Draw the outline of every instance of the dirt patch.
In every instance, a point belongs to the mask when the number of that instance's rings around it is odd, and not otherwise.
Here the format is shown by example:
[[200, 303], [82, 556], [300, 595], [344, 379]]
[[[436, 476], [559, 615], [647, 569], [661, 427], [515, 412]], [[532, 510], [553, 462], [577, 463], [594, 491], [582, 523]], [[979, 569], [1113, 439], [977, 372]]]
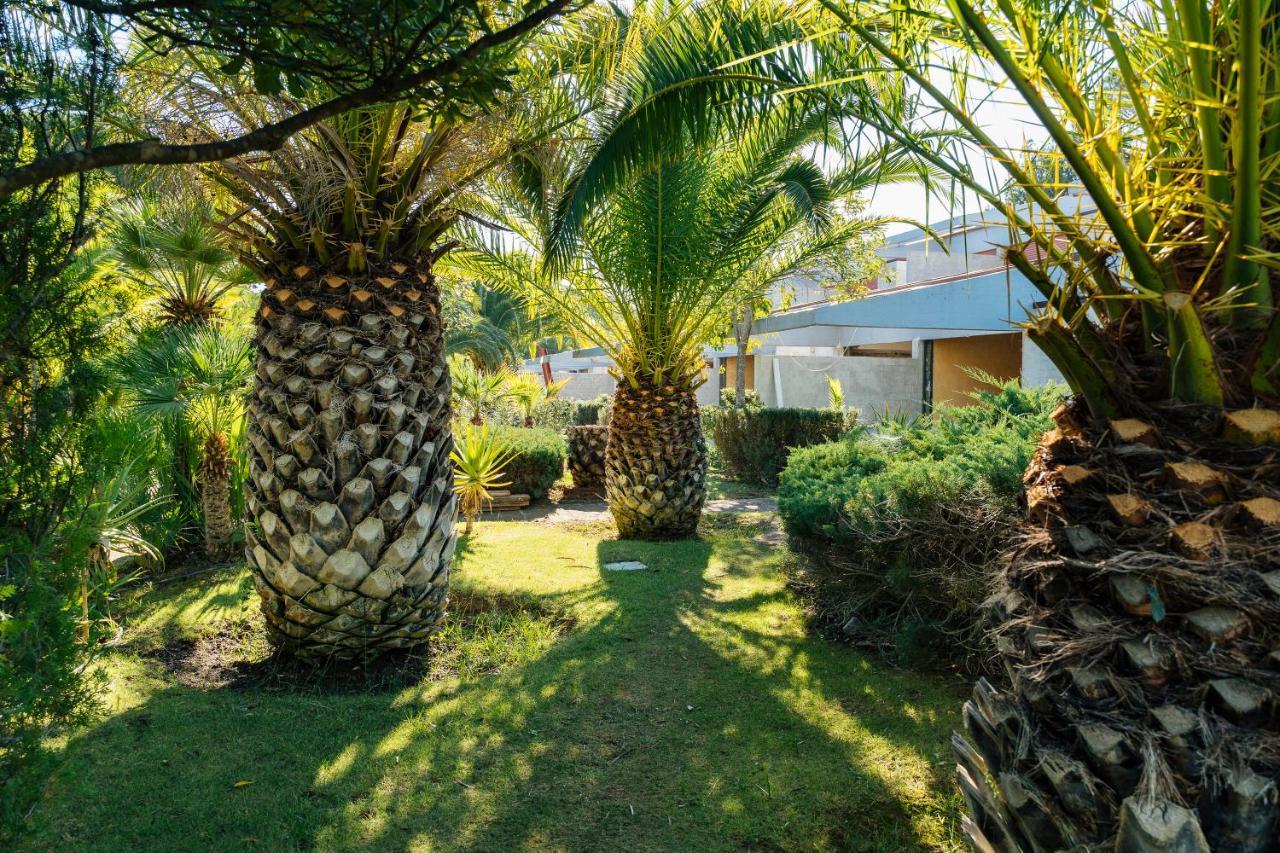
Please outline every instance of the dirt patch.
[[597, 487], [557, 487], [552, 490], [549, 496], [553, 503], [558, 503], [564, 501], [601, 501], [606, 499], [605, 490], [603, 485]]
[[[385, 654], [365, 664], [336, 661], [318, 663], [303, 661], [270, 645], [261, 615], [223, 622], [198, 638], [180, 638], [140, 653], [144, 659], [156, 661], [178, 683], [198, 690], [234, 690], [333, 694], [398, 691], [421, 683], [455, 676], [496, 674], [517, 658], [510, 652], [520, 644], [545, 646], [572, 628], [572, 619], [544, 611], [532, 603], [505, 596], [487, 596], [466, 592], [453, 596], [444, 628], [421, 649]], [[507, 654], [476, 655], [475, 648], [505, 650]]]

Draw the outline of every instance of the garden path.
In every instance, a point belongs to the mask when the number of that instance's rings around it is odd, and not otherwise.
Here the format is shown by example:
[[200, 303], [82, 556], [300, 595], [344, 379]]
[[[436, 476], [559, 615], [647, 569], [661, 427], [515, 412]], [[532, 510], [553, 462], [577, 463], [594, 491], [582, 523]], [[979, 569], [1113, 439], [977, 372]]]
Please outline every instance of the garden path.
[[[497, 521], [530, 521], [559, 524], [609, 521], [610, 517], [607, 505], [603, 500], [573, 500], [556, 503], [547, 502], [521, 509], [502, 511], [484, 515], [486, 520]], [[763, 496], [746, 498], [730, 498], [707, 500], [703, 511], [710, 513], [777, 513], [777, 500], [772, 497]]]

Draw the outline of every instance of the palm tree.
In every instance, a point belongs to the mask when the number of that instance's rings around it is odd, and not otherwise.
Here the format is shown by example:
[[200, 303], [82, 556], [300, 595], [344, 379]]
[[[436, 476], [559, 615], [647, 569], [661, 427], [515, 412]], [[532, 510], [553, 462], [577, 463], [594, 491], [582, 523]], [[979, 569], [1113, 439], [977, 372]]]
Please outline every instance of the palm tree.
[[[520, 173], [493, 189], [505, 205], [500, 219], [527, 247], [543, 247], [541, 253], [473, 233], [467, 249], [452, 259], [471, 275], [533, 296], [555, 311], [576, 336], [598, 345], [613, 359], [618, 380], [606, 461], [606, 493], [619, 533], [630, 538], [670, 538], [694, 533], [705, 496], [706, 452], [694, 392], [705, 379], [702, 345], [716, 337], [739, 305], [885, 222], [846, 214], [841, 200], [863, 185], [855, 176], [873, 174], [872, 162], [894, 163], [883, 157], [868, 158], [827, 175], [808, 154], [832, 129], [821, 110], [780, 110], [747, 126], [729, 127], [709, 146], [686, 146], [682, 156], [640, 173], [594, 204], [583, 218], [576, 256], [549, 267], [546, 254], [555, 250], [548, 202], [572, 165], [560, 152], [543, 160], [537, 182]], [[613, 135], [627, 132], [623, 123], [602, 126], [584, 163], [610, 147]]]
[[539, 405], [549, 400], [556, 398], [568, 383], [568, 379], [545, 384], [541, 377], [526, 373], [514, 373], [508, 379], [506, 385], [506, 397], [513, 402], [523, 416], [524, 427], [534, 427], [534, 414]]
[[168, 203], [144, 196], [125, 200], [114, 211], [107, 237], [108, 256], [125, 276], [154, 297], [161, 322], [170, 327], [208, 322], [222, 317], [221, 304], [229, 294], [253, 281], [252, 273], [240, 264], [213, 222], [211, 210], [204, 206]]
[[[969, 836], [978, 850], [1272, 850], [1280, 823], [1280, 734], [1274, 704], [1280, 693], [1280, 482], [1272, 469], [1280, 446], [1280, 322], [1270, 282], [1280, 257], [1280, 7], [1255, 0], [1119, 4], [1032, 0], [954, 0], [925, 9], [826, 2], [845, 33], [875, 50], [905, 93], [933, 109], [930, 121], [913, 123], [876, 101], [859, 104], [861, 118], [1002, 212], [1012, 230], [1007, 260], [1041, 290], [1046, 306], [1026, 321], [1027, 332], [1068, 379], [1076, 398], [1060, 409], [1026, 476], [1028, 513], [997, 594], [998, 647], [1011, 679], [1006, 687], [980, 682], [964, 712], [966, 736], [956, 739]], [[1074, 194], [1042, 183], [1044, 151], [1010, 152], [997, 144], [973, 113], [995, 68], [1047, 132], [1063, 174], [1074, 174]], [[1004, 169], [1030, 209], [1011, 206], [1007, 192], [978, 179], [969, 166], [974, 148]], [[849, 65], [829, 43], [833, 76]], [[936, 61], [951, 69], [945, 84], [927, 70]]]
[[446, 337], [448, 353], [465, 354], [480, 366], [491, 371], [504, 364], [512, 364], [533, 355], [539, 343], [559, 337], [559, 324], [549, 314], [535, 312], [529, 302], [518, 294], [481, 285], [473, 285], [467, 289], [462, 317], [451, 321]]
[[228, 557], [233, 530], [230, 494], [230, 478], [233, 467], [233, 447], [242, 441], [246, 396], [254, 373], [248, 338], [218, 323], [167, 330], [157, 338], [144, 338], [117, 359], [115, 367], [122, 386], [130, 393], [132, 409], [145, 417], [186, 424], [201, 443], [199, 469], [206, 555], [219, 561]]
[[508, 395], [508, 383], [511, 376], [510, 370], [504, 364], [495, 370], [486, 370], [478, 366], [467, 356], [456, 354], [448, 356], [448, 365], [454, 396], [461, 414], [470, 411], [469, 422], [477, 426], [483, 424], [485, 413], [491, 413]]
[[249, 556], [272, 641], [307, 658], [362, 659], [424, 643], [444, 616], [448, 571], [455, 545], [449, 370], [445, 358], [444, 327], [433, 265], [452, 246], [444, 235], [466, 210], [466, 188], [508, 154], [533, 128], [537, 113], [517, 99], [472, 119], [447, 110], [428, 116], [405, 103], [357, 110], [303, 132], [269, 157], [225, 162], [208, 168], [227, 200], [226, 218], [242, 258], [267, 283], [257, 318], [257, 378], [249, 406]]
[[[222, 319], [230, 299], [255, 280], [251, 271], [241, 265], [213, 221], [212, 209], [206, 203], [186, 202], [169, 187], [169, 197], [148, 194], [123, 200], [112, 211], [105, 240], [106, 258], [114, 262], [116, 270], [139, 288], [165, 328], [194, 327]], [[175, 418], [168, 421], [167, 437], [173, 448], [172, 465], [167, 473], [173, 477], [179, 510], [194, 521], [202, 493], [197, 482], [200, 452], [187, 420]]]

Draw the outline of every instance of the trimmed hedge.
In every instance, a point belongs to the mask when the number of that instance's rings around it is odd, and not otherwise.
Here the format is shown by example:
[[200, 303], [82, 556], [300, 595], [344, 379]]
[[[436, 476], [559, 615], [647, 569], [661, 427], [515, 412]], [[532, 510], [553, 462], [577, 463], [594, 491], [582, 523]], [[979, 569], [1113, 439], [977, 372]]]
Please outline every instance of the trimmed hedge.
[[1041, 434], [1053, 426], [1050, 413], [1067, 390], [1060, 386], [1024, 390], [1011, 382], [995, 391], [978, 394], [979, 406], [941, 409], [932, 417], [886, 423], [877, 434], [860, 428], [842, 440], [795, 451], [780, 478], [778, 505], [793, 550], [809, 558], [792, 566], [792, 584], [807, 598], [820, 624], [837, 629], [855, 642], [888, 652], [905, 666], [957, 665], [969, 671], [982, 671], [991, 656], [979, 611], [990, 590], [1000, 554], [1009, 544], [1018, 513], [1021, 478]]
[[505, 467], [503, 479], [510, 481], [510, 485], [503, 487], [516, 494], [525, 493], [536, 499], [545, 496], [550, 488], [560, 479], [564, 472], [567, 453], [564, 440], [560, 434], [550, 429], [514, 427], [496, 427], [495, 432], [510, 443], [515, 455]]
[[843, 411], [796, 408], [721, 408], [707, 410], [704, 426], [714, 442], [720, 460], [732, 478], [775, 486], [791, 450], [831, 441], [853, 427], [857, 414], [851, 410]]
[[613, 399], [608, 395], [602, 395], [591, 400], [579, 401], [574, 401], [572, 414], [569, 425], [590, 425], [607, 424], [609, 420], [609, 408]]

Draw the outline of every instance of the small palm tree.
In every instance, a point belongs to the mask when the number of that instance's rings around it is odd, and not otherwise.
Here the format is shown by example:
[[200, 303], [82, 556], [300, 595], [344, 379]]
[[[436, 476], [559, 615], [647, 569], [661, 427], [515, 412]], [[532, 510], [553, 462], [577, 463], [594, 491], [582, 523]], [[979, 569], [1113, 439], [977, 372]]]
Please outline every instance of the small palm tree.
[[132, 475], [131, 466], [126, 466], [93, 485], [88, 495], [75, 534], [86, 540], [86, 555], [80, 577], [80, 617], [77, 634], [79, 642], [86, 643], [92, 638], [94, 624], [118, 630], [109, 605], [114, 593], [136, 577], [136, 573], [121, 577], [115, 561], [124, 556], [159, 561], [160, 553], [138, 530], [138, 523], [145, 514], [164, 503], [165, 498], [148, 498]]
[[464, 534], [468, 535], [472, 533], [475, 520], [492, 499], [492, 492], [510, 484], [501, 478], [504, 469], [514, 455], [510, 440], [484, 426], [465, 428], [460, 441], [456, 441], [451, 456], [455, 471], [454, 490], [460, 502], [460, 508], [466, 520]]
[[252, 282], [254, 275], [239, 262], [214, 224], [212, 211], [209, 207], [162, 202], [146, 196], [123, 201], [114, 211], [107, 237], [109, 256], [123, 274], [152, 296], [162, 322], [169, 327], [208, 322], [222, 317], [221, 303], [237, 289]]
[[471, 424], [478, 426], [483, 424], [485, 414], [494, 410], [508, 395], [508, 386], [511, 375], [510, 369], [504, 364], [493, 370], [484, 370], [467, 356], [456, 354], [448, 357], [448, 364], [454, 398], [462, 415], [468, 412]]
[[506, 398], [512, 401], [523, 416], [524, 427], [534, 427], [534, 414], [539, 405], [558, 396], [568, 382], [568, 379], [545, 384], [540, 376], [527, 373], [516, 373], [509, 377], [506, 387]]
[[247, 395], [254, 372], [249, 339], [226, 326], [215, 324], [169, 330], [157, 341], [146, 340], [120, 357], [115, 366], [123, 386], [130, 392], [132, 410], [147, 418], [183, 421], [194, 433], [202, 445], [199, 468], [206, 554], [212, 559], [228, 558], [233, 529], [230, 494], [230, 478], [234, 463], [234, 448], [242, 441]]
[[[530, 295], [556, 313], [573, 334], [602, 348], [613, 360], [617, 382], [606, 462], [606, 492], [620, 534], [634, 538], [678, 538], [694, 533], [705, 497], [706, 453], [694, 392], [705, 381], [702, 348], [728, 326], [741, 305], [763, 294], [776, 283], [837, 253], [853, 239], [878, 230], [887, 220], [853, 215], [847, 201], [861, 188], [903, 170], [903, 161], [877, 154], [824, 171], [814, 154], [835, 130], [822, 110], [783, 109], [744, 125], [726, 125], [704, 146], [691, 135], [677, 153], [654, 168], [635, 171], [607, 195], [587, 193], [588, 204], [579, 211], [580, 189], [589, 176], [615, 168], [609, 160], [627, 134], [637, 95], [625, 87], [655, 88], [660, 64], [645, 65], [663, 50], [661, 22], [641, 15], [635, 29], [658, 41], [625, 62], [599, 96], [605, 104], [631, 98], [628, 109], [610, 112], [587, 148], [574, 153], [568, 145], [524, 157], [493, 186], [502, 225], [521, 238], [518, 246], [472, 231], [466, 249], [451, 260], [475, 278]], [[559, 226], [552, 203], [564, 193]]]

